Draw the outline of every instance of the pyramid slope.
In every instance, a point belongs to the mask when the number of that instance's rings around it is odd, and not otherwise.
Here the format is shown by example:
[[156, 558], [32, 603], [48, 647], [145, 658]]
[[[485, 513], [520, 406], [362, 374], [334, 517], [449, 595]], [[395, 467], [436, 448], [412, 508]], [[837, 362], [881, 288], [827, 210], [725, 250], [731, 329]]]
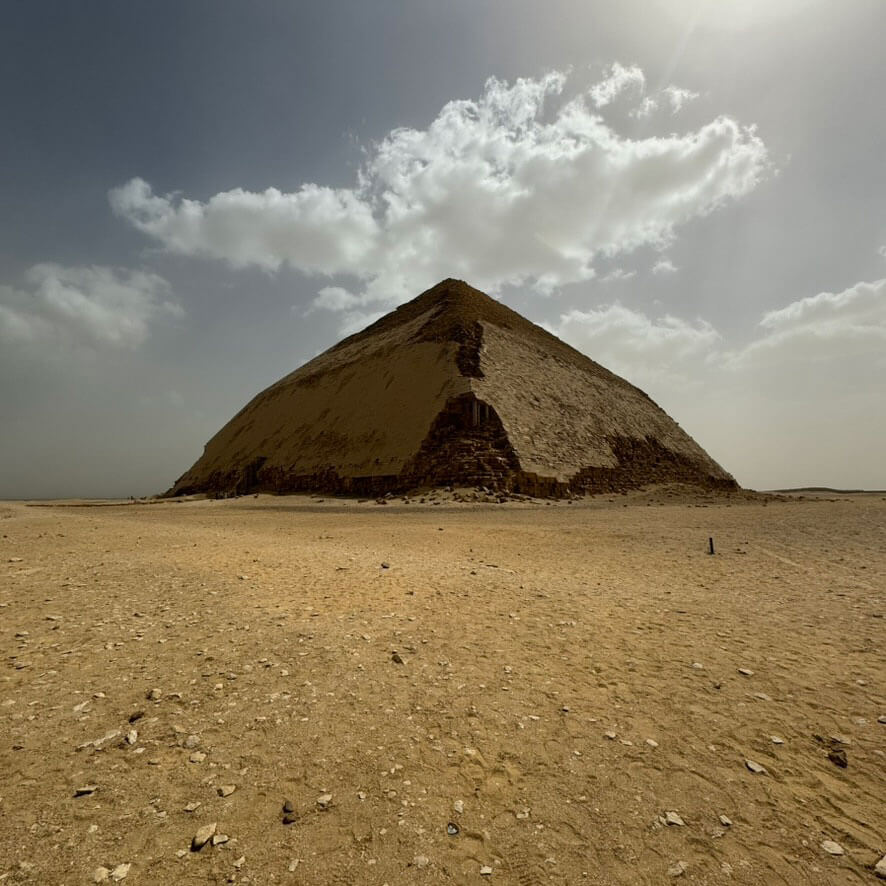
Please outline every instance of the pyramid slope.
[[640, 390], [503, 305], [461, 281], [446, 280], [354, 335], [349, 337], [260, 393], [209, 441], [201, 458], [169, 491], [174, 495], [194, 492], [301, 491], [377, 493], [430, 485], [476, 483], [538, 494], [561, 494], [570, 489], [596, 491], [672, 481], [733, 488], [736, 482]]

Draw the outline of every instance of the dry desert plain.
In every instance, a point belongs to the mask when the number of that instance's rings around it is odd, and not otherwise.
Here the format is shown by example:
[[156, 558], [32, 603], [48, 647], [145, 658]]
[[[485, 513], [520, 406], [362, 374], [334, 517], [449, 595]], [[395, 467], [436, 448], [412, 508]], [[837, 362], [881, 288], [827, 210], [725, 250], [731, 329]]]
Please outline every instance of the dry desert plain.
[[[388, 503], [272, 497], [99, 505], [0, 503], [0, 882], [80, 885], [106, 876], [129, 884], [662, 884], [833, 884], [878, 882], [874, 867], [886, 851], [886, 600], [886, 497], [878, 494], [767, 498], [703, 496], [665, 489], [575, 502]], [[204, 848], [192, 852], [194, 835], [208, 825]]]

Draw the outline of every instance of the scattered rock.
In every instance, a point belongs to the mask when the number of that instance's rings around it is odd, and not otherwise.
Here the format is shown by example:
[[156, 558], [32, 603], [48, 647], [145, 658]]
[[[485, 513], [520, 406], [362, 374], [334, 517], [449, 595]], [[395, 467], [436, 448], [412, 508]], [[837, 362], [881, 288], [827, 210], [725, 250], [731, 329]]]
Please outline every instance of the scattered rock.
[[457, 825], [452, 822], [448, 822], [446, 828], [447, 834], [450, 836], [457, 836], [459, 833], [459, 829]]
[[384, 561], [380, 564], [382, 569], [389, 569], [390, 567], [389, 563], [385, 561]]
[[847, 768], [848, 764], [848, 758], [845, 750], [841, 748], [832, 748], [828, 753], [828, 759], [837, 766], [841, 768]]
[[316, 798], [316, 804], [322, 809], [328, 809], [332, 802], [332, 795], [329, 793], [324, 793]]
[[202, 805], [200, 802], [193, 801], [189, 803], [184, 807], [184, 811], [189, 813], [193, 812]]
[[212, 836], [211, 842], [213, 846], [221, 845], [228, 842], [230, 838], [225, 834], [216, 834]]
[[131, 724], [133, 724], [145, 716], [145, 712], [141, 710], [138, 710], [129, 716], [128, 721]]
[[74, 797], [78, 797], [91, 795], [98, 789], [98, 785], [88, 784], [75, 788]]
[[426, 856], [422, 855], [416, 855], [413, 860], [413, 865], [419, 868], [424, 868], [430, 863], [430, 859]]
[[297, 814], [293, 812], [284, 813], [282, 820], [283, 825], [290, 825], [295, 823], [298, 818]]
[[191, 848], [191, 852], [196, 852], [203, 848], [212, 838], [215, 834], [217, 829], [217, 823], [213, 822], [205, 825], [198, 830], [192, 839]]
[[694, 669], [700, 670], [704, 669], [704, 665], [698, 662], [693, 662], [691, 666]]
[[746, 760], [745, 763], [746, 768], [751, 772], [755, 774], [768, 774], [766, 768], [759, 764], [751, 760]]
[[668, 811], [665, 815], [665, 824], [669, 826], [685, 826], [685, 823], [679, 814], [675, 811]]
[[107, 867], [99, 866], [93, 873], [92, 878], [94, 883], [102, 883], [107, 881], [111, 872]]
[[773, 744], [780, 745], [784, 744], [784, 739], [778, 736], [772, 735], [770, 737]]
[[755, 671], [744, 667], [740, 667], [742, 668], [738, 668], [738, 673], [747, 676], [753, 676]]
[[649, 738], [650, 739], [646, 739], [646, 744], [650, 747], [654, 749], [658, 747], [658, 742], [653, 739]]
[[126, 878], [131, 867], [131, 863], [121, 863], [114, 868], [110, 873], [111, 880], [118, 882]]
[[217, 792], [219, 796], [224, 798], [228, 797], [234, 793], [236, 789], [236, 785], [228, 784], [217, 787]]
[[731, 827], [733, 823], [726, 815], [720, 815], [719, 818], [720, 823], [725, 827]]
[[877, 862], [874, 869], [875, 873], [879, 878], [886, 879], [886, 854]]
[[200, 740], [199, 736], [195, 734], [191, 734], [185, 739], [184, 746], [189, 749], [192, 749], [200, 745]]
[[820, 845], [823, 850], [827, 853], [834, 856], [840, 856], [844, 855], [844, 848], [839, 844], [830, 840], [824, 840]]
[[886, 724], [886, 714], [882, 715], [880, 715], [877, 722], [880, 724]]
[[189, 761], [192, 763], [201, 763], [205, 761], [207, 755], [203, 752], [195, 751], [189, 757]]
[[399, 664], [404, 664], [404, 661], [397, 651], [393, 651], [391, 657], [392, 662]]
[[678, 877], [683, 875], [688, 868], [688, 864], [683, 861], [679, 861], [668, 868], [667, 872], [669, 877]]
[[146, 694], [146, 699], [150, 701], [159, 701], [162, 697], [162, 691], [158, 688], [151, 688]]
[[617, 735], [614, 731], [609, 731], [604, 733], [604, 737], [610, 740], [615, 740], [617, 736]]
[[120, 735], [120, 730], [113, 730], [108, 732], [103, 736], [97, 739], [83, 743], [77, 747], [77, 750], [82, 750], [91, 747], [97, 749], [101, 749], [106, 744]]
[[461, 800], [456, 800], [453, 804], [453, 808], [455, 812], [459, 814], [463, 814], [464, 810], [464, 802]]
[[246, 856], [241, 856], [233, 862], [233, 867], [238, 870], [242, 867], [246, 860]]
[[284, 813], [288, 813], [290, 814], [295, 812], [295, 806], [291, 800], [286, 799], [283, 804], [282, 809]]
[[493, 873], [493, 868], [488, 865], [484, 865], [479, 869], [480, 876], [491, 876]]
[[138, 734], [137, 730], [133, 729], [128, 731], [125, 737], [126, 743], [131, 746], [137, 743], [138, 738]]

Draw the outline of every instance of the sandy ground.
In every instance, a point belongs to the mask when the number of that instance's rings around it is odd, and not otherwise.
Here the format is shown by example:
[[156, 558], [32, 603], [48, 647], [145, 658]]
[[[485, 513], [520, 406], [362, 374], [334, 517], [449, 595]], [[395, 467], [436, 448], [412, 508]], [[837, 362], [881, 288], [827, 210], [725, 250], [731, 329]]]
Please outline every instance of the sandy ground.
[[[764, 503], [667, 496], [663, 492], [556, 505], [403, 505], [269, 498], [95, 507], [0, 505], [0, 882], [90, 884], [101, 866], [133, 884], [380, 884], [875, 883], [874, 865], [886, 852], [886, 664], [886, 496], [856, 494]], [[192, 836], [210, 822], [227, 841], [190, 852]], [[292, 824], [283, 824], [283, 801], [293, 804]], [[828, 855], [826, 840], [839, 844], [844, 855]]]

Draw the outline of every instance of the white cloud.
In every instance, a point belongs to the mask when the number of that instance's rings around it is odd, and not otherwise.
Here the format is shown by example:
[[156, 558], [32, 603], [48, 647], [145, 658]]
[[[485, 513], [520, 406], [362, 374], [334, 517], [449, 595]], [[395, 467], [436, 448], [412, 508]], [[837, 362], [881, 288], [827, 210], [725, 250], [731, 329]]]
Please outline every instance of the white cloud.
[[595, 106], [599, 108], [607, 105], [623, 93], [642, 93], [645, 88], [645, 76], [642, 70], [637, 66], [625, 67], [616, 62], [612, 64], [608, 74], [604, 79], [591, 87], [589, 93], [591, 99]]
[[[762, 317], [756, 337], [742, 347], [726, 348], [718, 332], [702, 319], [691, 323], [673, 316], [655, 319], [619, 305], [562, 314], [550, 331], [641, 387], [691, 431], [704, 429], [702, 444], [744, 483], [751, 477], [761, 487], [816, 484], [852, 486], [864, 482], [854, 470], [856, 464], [866, 471], [876, 462], [872, 442], [886, 438], [886, 279], [859, 283], [839, 293], [824, 293], [800, 299]], [[886, 483], [886, 467], [874, 484], [882, 488]]]
[[[818, 373], [832, 373], [835, 369], [840, 377], [856, 376], [858, 367], [881, 366], [880, 375], [871, 377], [870, 381], [886, 378], [886, 278], [872, 282], [860, 282], [839, 293], [825, 292], [793, 302], [784, 308], [766, 313], [759, 323], [763, 334], [744, 348], [726, 356], [726, 365], [733, 370], [777, 368], [781, 372], [801, 370], [801, 378]], [[823, 383], [831, 384], [823, 378], [815, 383], [817, 388]]]
[[662, 106], [662, 97], [673, 115], [677, 113], [688, 103], [697, 99], [700, 94], [691, 90], [677, 86], [673, 84], [665, 87], [654, 95], [644, 97], [638, 106], [631, 112], [631, 116], [642, 118], [649, 117]]
[[885, 258], [886, 258], [886, 245], [884, 245], [878, 248], [878, 254]]
[[33, 266], [25, 275], [27, 289], [0, 286], [0, 341], [9, 344], [57, 345], [74, 344], [94, 347], [135, 348], [147, 338], [152, 323], [161, 315], [181, 316], [182, 308], [168, 299], [169, 285], [163, 278], [151, 273], [120, 270], [102, 266], [68, 267], [48, 263]]
[[606, 282], [627, 280], [632, 278], [637, 275], [635, 270], [627, 271], [624, 269], [619, 267], [614, 269], [601, 278], [601, 281]]
[[357, 307], [360, 303], [360, 299], [342, 287], [323, 287], [318, 293], [314, 301], [314, 306], [325, 309], [335, 311], [343, 311]]
[[631, 116], [643, 118], [650, 116], [658, 108], [659, 103], [657, 98], [650, 96], [646, 96], [636, 108], [631, 112]]
[[[594, 258], [628, 253], [642, 245], [666, 246], [679, 226], [753, 190], [767, 170], [767, 150], [754, 129], [723, 115], [690, 132], [635, 139], [623, 138], [600, 117], [593, 105], [617, 88], [615, 82], [567, 101], [559, 100], [567, 78], [556, 71], [538, 79], [520, 79], [512, 84], [490, 79], [480, 100], [450, 101], [426, 129], [397, 128], [370, 150], [353, 189], [332, 189], [309, 183], [289, 195], [272, 188], [257, 194], [240, 189], [219, 193], [203, 202], [173, 195], [159, 196], [142, 179], [135, 179], [109, 194], [115, 212], [174, 252], [212, 257], [238, 267], [251, 265], [273, 270], [285, 263], [308, 274], [357, 276], [362, 285], [353, 293], [335, 285], [324, 289], [316, 304], [350, 312], [370, 305], [391, 307], [447, 276], [461, 277], [493, 293], [508, 285], [526, 285], [541, 293], [595, 277]], [[619, 83], [640, 83], [634, 69], [617, 67], [611, 75]]]
[[886, 278], [872, 282], [860, 282], [839, 293], [822, 293], [795, 301], [781, 309], [765, 313], [759, 323], [760, 333], [743, 347], [723, 349], [720, 335], [713, 326], [700, 318], [693, 323], [670, 316], [653, 320], [645, 314], [616, 304], [586, 311], [574, 310], [561, 315], [558, 322], [548, 327], [561, 338], [618, 372], [623, 369], [627, 376], [648, 375], [648, 369], [662, 369], [688, 380], [702, 370], [718, 369], [736, 378], [750, 378], [746, 373], [781, 370], [793, 388], [799, 378], [812, 394], [820, 389], [822, 381], [816, 374], [832, 374], [836, 363], [838, 376], [845, 379], [854, 365], [882, 366], [885, 372], [870, 379], [877, 387], [886, 388]]
[[699, 97], [699, 93], [694, 91], [673, 85], [669, 85], [662, 90], [662, 93], [669, 102], [672, 113], [678, 113], [685, 105]]
[[109, 193], [112, 209], [143, 232], [159, 240], [173, 252], [222, 258], [235, 267], [258, 266], [267, 270], [276, 270], [285, 262], [310, 273], [332, 274], [350, 266], [363, 267], [377, 238], [377, 226], [368, 203], [355, 191], [305, 184], [295, 193], [283, 193], [273, 187], [259, 193], [237, 189], [217, 194], [205, 202], [156, 196], [144, 180], [136, 178]]
[[665, 257], [656, 262], [652, 269], [653, 274], [658, 275], [665, 275], [675, 273], [678, 269], [669, 258]]
[[650, 381], [668, 378], [673, 382], [685, 383], [692, 375], [686, 372], [686, 366], [703, 362], [720, 341], [720, 335], [710, 324], [702, 320], [692, 323], [669, 315], [656, 319], [618, 304], [614, 304], [586, 311], [573, 310], [561, 315], [557, 324], [547, 327], [561, 338], [611, 370], [642, 386]]

